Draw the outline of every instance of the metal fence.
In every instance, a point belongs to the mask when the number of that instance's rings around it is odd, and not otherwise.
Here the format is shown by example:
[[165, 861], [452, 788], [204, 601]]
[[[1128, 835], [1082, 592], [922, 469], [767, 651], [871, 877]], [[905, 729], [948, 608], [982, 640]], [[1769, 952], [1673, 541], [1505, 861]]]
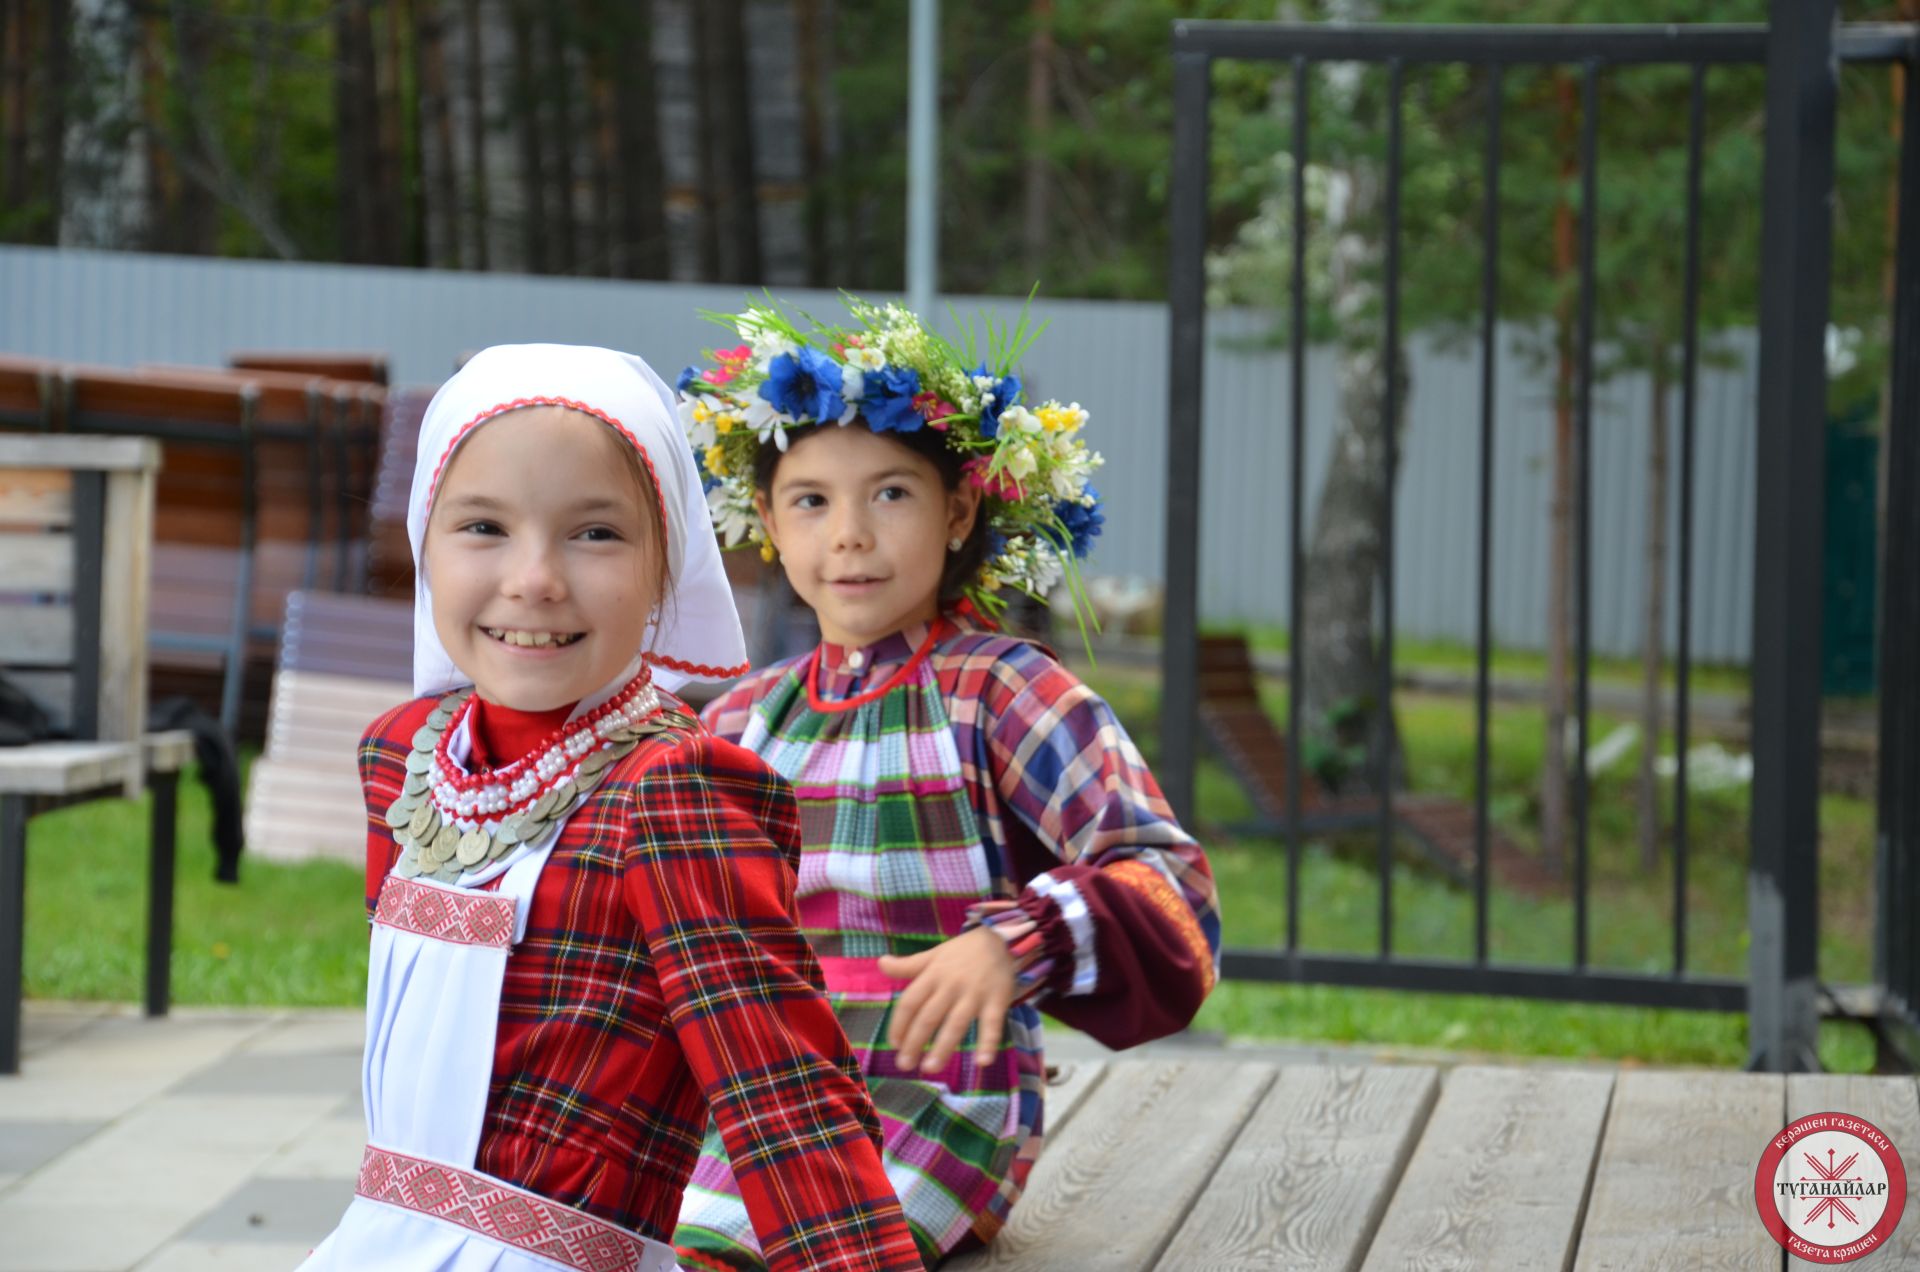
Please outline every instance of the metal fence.
[[[1298, 641], [1290, 654], [1286, 847], [1289, 896], [1283, 948], [1229, 950], [1225, 970], [1238, 977], [1749, 1011], [1755, 1067], [1816, 1068], [1820, 630], [1822, 485], [1836, 85], [1839, 61], [1897, 63], [1912, 80], [1920, 27], [1837, 27], [1834, 0], [1781, 0], [1772, 27], [1378, 27], [1176, 22], [1167, 529], [1167, 629], [1160, 774], [1177, 809], [1191, 811], [1198, 744], [1200, 584], [1212, 546], [1203, 527], [1218, 417], [1203, 405], [1213, 389], [1206, 292], [1212, 79], [1217, 62], [1240, 59], [1292, 67], [1292, 382], [1279, 416], [1288, 439], [1285, 552], [1290, 564], [1289, 630], [1301, 631], [1309, 358], [1306, 331], [1307, 163], [1314, 139], [1313, 69], [1334, 62], [1379, 66], [1387, 78], [1381, 345], [1389, 368], [1406, 341], [1400, 322], [1404, 91], [1407, 68], [1444, 63], [1470, 69], [1484, 91], [1485, 181], [1475, 476], [1458, 494], [1473, 513], [1475, 682], [1474, 957], [1450, 962], [1410, 959], [1394, 950], [1394, 801], [1388, 746], [1376, 746], [1379, 944], [1374, 956], [1316, 954], [1300, 944], [1302, 688]], [[1686, 148], [1687, 213], [1679, 456], [1676, 808], [1671, 968], [1651, 975], [1596, 969], [1589, 960], [1589, 666], [1607, 599], [1596, 591], [1595, 267], [1598, 117], [1602, 76], [1643, 64], [1691, 68], [1691, 110]], [[1576, 67], [1581, 85], [1573, 567], [1577, 743], [1571, 768], [1573, 952], [1567, 967], [1513, 967], [1491, 960], [1488, 947], [1489, 652], [1498, 635], [1494, 606], [1500, 437], [1513, 420], [1497, 394], [1502, 84], [1507, 68], [1534, 64]], [[1686, 797], [1691, 668], [1697, 653], [1701, 383], [1698, 334], [1703, 106], [1708, 78], [1727, 65], [1766, 66], [1766, 147], [1754, 465], [1742, 478], [1757, 510], [1750, 534], [1754, 761], [1749, 874], [1750, 969], [1746, 980], [1701, 976], [1688, 966]], [[1920, 896], [1916, 666], [1916, 415], [1920, 350], [1920, 92], [1908, 88], [1902, 156], [1884, 586], [1880, 814], [1882, 1013], [1891, 1030], [1910, 1041], [1920, 960], [1910, 923]], [[1378, 602], [1381, 631], [1378, 702], [1393, 702], [1394, 640], [1404, 635], [1405, 539], [1393, 531], [1409, 497], [1394, 481], [1405, 456], [1383, 446], [1388, 501]], [[1384, 419], [1394, 419], [1398, 378], [1386, 376]]]

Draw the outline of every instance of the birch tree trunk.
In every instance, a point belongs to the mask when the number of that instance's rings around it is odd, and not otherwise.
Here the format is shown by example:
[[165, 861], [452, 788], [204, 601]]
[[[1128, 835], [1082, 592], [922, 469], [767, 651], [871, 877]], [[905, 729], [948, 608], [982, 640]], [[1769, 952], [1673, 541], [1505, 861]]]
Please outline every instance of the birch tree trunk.
[[1397, 785], [1403, 768], [1391, 701], [1380, 701], [1381, 634], [1375, 628], [1385, 546], [1383, 530], [1393, 491], [1386, 480], [1387, 447], [1396, 447], [1405, 421], [1407, 379], [1404, 361], [1390, 371], [1399, 381], [1397, 418], [1387, 419], [1387, 374], [1383, 334], [1369, 329], [1378, 325], [1382, 245], [1373, 231], [1383, 206], [1385, 175], [1369, 164], [1350, 167], [1347, 194], [1330, 213], [1334, 237], [1331, 266], [1336, 324], [1345, 335], [1338, 354], [1339, 418], [1306, 553], [1303, 630], [1293, 635], [1301, 647], [1303, 719], [1310, 737], [1322, 747], [1367, 749], [1366, 763], [1351, 775], [1371, 787], [1384, 758], [1390, 785]]

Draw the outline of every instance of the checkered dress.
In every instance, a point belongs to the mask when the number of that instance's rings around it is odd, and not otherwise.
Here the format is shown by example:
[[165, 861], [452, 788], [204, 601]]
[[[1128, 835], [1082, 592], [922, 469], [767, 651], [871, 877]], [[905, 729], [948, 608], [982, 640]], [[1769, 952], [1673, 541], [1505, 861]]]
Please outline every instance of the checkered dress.
[[[1044, 1076], [1038, 1006], [1120, 1047], [1174, 1031], [1189, 1020], [1213, 982], [1219, 928], [1212, 879], [1199, 848], [1177, 825], [1134, 747], [1104, 702], [1037, 646], [944, 620], [938, 634], [919, 627], [857, 652], [825, 644], [811, 657], [746, 680], [707, 709], [709, 725], [757, 753], [792, 783], [802, 816], [799, 922], [825, 967], [829, 992], [869, 1081], [883, 1126], [887, 1170], [927, 1262], [994, 1236], [1018, 1197], [1041, 1143]], [[914, 954], [981, 922], [1006, 935], [1021, 967], [1023, 998], [1010, 1013], [1001, 1052], [992, 1064], [977, 1068], [967, 1046], [933, 1076], [901, 1069], [885, 1039], [897, 985], [871, 970], [879, 954]], [[689, 1188], [675, 1240], [690, 1267], [763, 1266], [720, 1141], [710, 1134]]]
[[[875, 1151], [878, 1125], [846, 1040], [823, 994], [819, 965], [793, 923], [793, 883], [798, 827], [791, 795], [758, 758], [703, 731], [673, 730], [648, 739], [616, 766], [566, 824], [531, 897], [525, 938], [506, 962], [489, 1095], [474, 1169], [660, 1241], [668, 1238], [706, 1126], [717, 1123], [772, 1267], [906, 1270], [922, 1266]], [[412, 738], [436, 702], [421, 698], [382, 717], [362, 741], [360, 765], [369, 813], [368, 914], [398, 850], [383, 815], [400, 791]]]

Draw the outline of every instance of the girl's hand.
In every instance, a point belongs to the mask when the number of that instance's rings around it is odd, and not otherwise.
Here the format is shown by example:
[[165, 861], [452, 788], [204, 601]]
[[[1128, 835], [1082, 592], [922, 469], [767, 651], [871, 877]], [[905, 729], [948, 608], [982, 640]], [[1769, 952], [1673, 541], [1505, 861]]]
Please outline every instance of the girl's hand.
[[978, 1023], [974, 1061], [982, 1066], [990, 1064], [1000, 1049], [1005, 1018], [1017, 992], [1016, 963], [1004, 940], [987, 928], [975, 928], [913, 957], [882, 956], [878, 967], [884, 975], [911, 981], [896, 999], [888, 1035], [902, 1069], [912, 1070], [917, 1060], [922, 1071], [930, 1074], [943, 1068], [962, 1043], [969, 1026]]

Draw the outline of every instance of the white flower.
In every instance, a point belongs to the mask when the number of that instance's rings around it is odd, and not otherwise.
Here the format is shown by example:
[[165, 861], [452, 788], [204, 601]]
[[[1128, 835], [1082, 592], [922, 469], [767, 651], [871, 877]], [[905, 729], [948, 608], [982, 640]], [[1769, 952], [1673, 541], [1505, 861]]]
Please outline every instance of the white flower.
[[774, 328], [757, 324], [749, 328], [744, 326], [740, 328], [763, 372], [768, 364], [778, 355], [797, 353], [798, 345], [782, 332]]
[[717, 437], [715, 421], [717, 413], [716, 404], [709, 399], [684, 396], [678, 404], [678, 411], [693, 447], [703, 451], [716, 443]]
[[758, 440], [763, 444], [771, 440], [782, 453], [787, 449], [787, 439], [783, 425], [789, 421], [769, 402], [763, 398], [756, 398], [747, 408], [744, 421], [745, 425], [756, 433]]
[[1025, 407], [1016, 405], [1008, 408], [1001, 416], [1001, 426], [1003, 430], [1010, 427], [1020, 432], [1030, 435], [1036, 435], [1043, 431], [1044, 426], [1040, 418]]
[[1023, 444], [1011, 449], [1004, 470], [1017, 481], [1023, 481], [1034, 473], [1037, 467], [1037, 460], [1031, 448]]
[[887, 363], [883, 354], [878, 348], [867, 346], [848, 348], [846, 359], [847, 368], [851, 369], [856, 368], [862, 372], [870, 372], [882, 370]]
[[844, 400], [850, 404], [864, 399], [865, 370], [850, 361], [842, 367], [842, 386], [841, 393]]
[[744, 541], [756, 523], [750, 503], [743, 509], [740, 494], [734, 482], [723, 482], [708, 493], [708, 499], [714, 523], [725, 544], [730, 547]]
[[1053, 473], [1050, 480], [1051, 493], [1058, 499], [1076, 498], [1080, 492], [1080, 479], [1068, 468], [1057, 468]]

